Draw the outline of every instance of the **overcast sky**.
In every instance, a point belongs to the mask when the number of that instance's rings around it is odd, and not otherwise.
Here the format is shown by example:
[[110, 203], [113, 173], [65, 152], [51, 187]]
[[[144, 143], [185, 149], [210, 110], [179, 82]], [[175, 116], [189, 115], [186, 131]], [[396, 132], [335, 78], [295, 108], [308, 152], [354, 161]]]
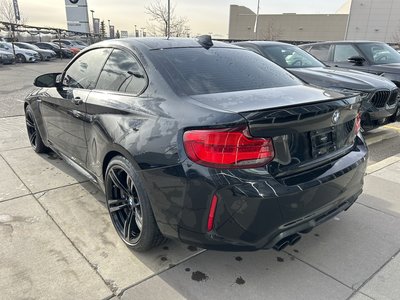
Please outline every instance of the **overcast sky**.
[[[193, 34], [202, 33], [202, 34], [211, 32], [215, 35], [227, 36], [228, 31], [229, 13], [229, 8], [230, 4], [244, 5], [256, 12], [257, 0], [171, 0], [172, 5], [176, 5], [176, 14], [189, 18], [189, 25]], [[109, 18], [118, 30], [127, 30], [131, 33], [136, 24], [139, 28], [146, 27], [149, 16], [145, 14], [144, 6], [152, 1], [126, 0], [88, 0], [89, 9], [95, 10], [95, 16], [107, 22]], [[64, 4], [64, 0], [19, 0], [19, 4], [21, 13], [27, 20], [27, 24], [40, 26], [38, 25], [66, 28], [66, 17]], [[347, 0], [260, 0], [260, 12], [265, 14], [270, 13], [335, 13]]]

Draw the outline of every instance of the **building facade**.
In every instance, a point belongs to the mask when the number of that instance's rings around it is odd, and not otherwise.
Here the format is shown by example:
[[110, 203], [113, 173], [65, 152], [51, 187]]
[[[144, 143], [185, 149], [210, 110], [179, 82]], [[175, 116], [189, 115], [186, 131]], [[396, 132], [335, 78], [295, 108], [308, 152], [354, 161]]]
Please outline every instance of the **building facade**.
[[391, 43], [396, 43], [400, 42], [400, 0], [353, 0], [351, 2], [350, 13], [345, 37], [349, 40], [370, 40], [381, 41]]
[[255, 31], [256, 13], [244, 6], [232, 5], [230, 7], [229, 34], [229, 39], [234, 40], [272, 40], [309, 42], [327, 40], [343, 40], [345, 36], [348, 14], [295, 14], [291, 13], [285, 14], [281, 14], [259, 15]]

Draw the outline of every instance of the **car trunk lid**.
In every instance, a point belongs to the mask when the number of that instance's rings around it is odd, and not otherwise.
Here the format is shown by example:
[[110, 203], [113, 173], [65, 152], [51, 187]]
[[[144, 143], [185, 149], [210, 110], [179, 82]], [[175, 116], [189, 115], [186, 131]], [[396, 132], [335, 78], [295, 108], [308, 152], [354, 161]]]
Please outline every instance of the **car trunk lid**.
[[[320, 167], [350, 151], [354, 144], [355, 134], [354, 127], [360, 104], [359, 97], [354, 95], [348, 96], [331, 91], [326, 91], [306, 86], [294, 86], [288, 87], [217, 94], [192, 96], [193, 99], [205, 106], [211, 106], [215, 109], [227, 110], [238, 113], [247, 120], [251, 136], [258, 137], [273, 138], [275, 153], [275, 159], [267, 166], [270, 173], [278, 180], [287, 185], [295, 185], [311, 179], [325, 170]], [[311, 168], [317, 171], [305, 177], [298, 174], [307, 173]]]

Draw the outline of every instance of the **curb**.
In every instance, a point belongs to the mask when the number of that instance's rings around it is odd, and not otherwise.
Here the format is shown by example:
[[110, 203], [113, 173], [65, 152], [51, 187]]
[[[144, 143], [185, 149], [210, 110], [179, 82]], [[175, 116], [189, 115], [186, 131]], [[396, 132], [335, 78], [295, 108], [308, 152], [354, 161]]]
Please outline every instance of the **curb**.
[[391, 156], [381, 161], [371, 165], [367, 166], [366, 172], [365, 175], [369, 175], [395, 163], [400, 162], [400, 156]]

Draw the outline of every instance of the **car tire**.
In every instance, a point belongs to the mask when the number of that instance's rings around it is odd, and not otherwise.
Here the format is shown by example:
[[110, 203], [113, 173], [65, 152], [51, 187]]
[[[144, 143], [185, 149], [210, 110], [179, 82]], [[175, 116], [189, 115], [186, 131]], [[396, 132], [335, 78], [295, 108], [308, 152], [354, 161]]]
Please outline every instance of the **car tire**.
[[39, 53], [40, 59], [40, 61], [44, 61], [45, 59], [43, 55]]
[[49, 148], [46, 147], [42, 139], [39, 131], [38, 128], [36, 120], [35, 120], [33, 112], [29, 104], [26, 108], [25, 115], [26, 125], [29, 141], [31, 145], [31, 146], [36, 153], [44, 153], [48, 152]]
[[158, 228], [149, 199], [145, 190], [140, 182], [140, 179], [133, 166], [129, 160], [122, 156], [115, 156], [108, 165], [105, 175], [106, 204], [113, 224], [118, 234], [127, 246], [136, 251], [142, 252], [146, 251], [163, 243], [166, 239], [161, 233]]
[[16, 62], [25, 63], [26, 61], [26, 59], [24, 55], [19, 53], [15, 55], [16, 59]]

